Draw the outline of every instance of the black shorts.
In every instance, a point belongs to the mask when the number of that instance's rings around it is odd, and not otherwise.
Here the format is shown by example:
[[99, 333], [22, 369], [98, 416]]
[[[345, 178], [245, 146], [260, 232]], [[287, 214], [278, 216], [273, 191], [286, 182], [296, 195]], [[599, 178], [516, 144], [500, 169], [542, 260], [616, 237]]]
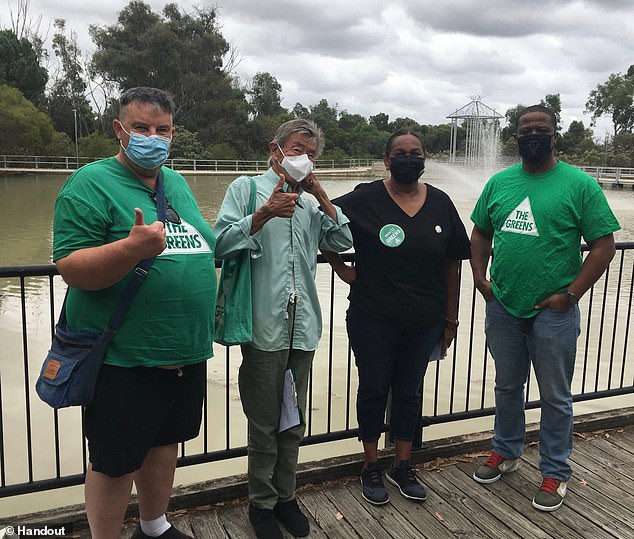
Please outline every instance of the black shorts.
[[206, 361], [183, 367], [181, 377], [178, 369], [170, 369], [139, 367], [127, 368], [108, 365], [103, 365], [98, 380], [93, 402], [86, 408], [84, 427], [92, 469], [112, 477], [119, 477], [139, 469], [145, 457], [151, 448], [185, 441], [196, 437], [199, 432], [202, 414], [202, 405], [206, 382]]

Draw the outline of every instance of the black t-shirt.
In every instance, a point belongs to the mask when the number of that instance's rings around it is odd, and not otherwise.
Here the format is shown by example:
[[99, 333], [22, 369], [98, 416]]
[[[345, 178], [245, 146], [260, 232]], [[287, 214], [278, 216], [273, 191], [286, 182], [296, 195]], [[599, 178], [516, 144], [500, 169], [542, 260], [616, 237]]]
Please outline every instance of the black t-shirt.
[[356, 258], [356, 279], [351, 288], [349, 299], [352, 305], [377, 318], [397, 321], [406, 326], [427, 326], [439, 323], [445, 316], [445, 263], [446, 259], [461, 260], [470, 258], [470, 243], [464, 226], [451, 199], [443, 192], [427, 183], [427, 196], [424, 204], [414, 217], [408, 216], [389, 195], [382, 180], [360, 184], [351, 192], [333, 200], [350, 220], [350, 228], [353, 235]]

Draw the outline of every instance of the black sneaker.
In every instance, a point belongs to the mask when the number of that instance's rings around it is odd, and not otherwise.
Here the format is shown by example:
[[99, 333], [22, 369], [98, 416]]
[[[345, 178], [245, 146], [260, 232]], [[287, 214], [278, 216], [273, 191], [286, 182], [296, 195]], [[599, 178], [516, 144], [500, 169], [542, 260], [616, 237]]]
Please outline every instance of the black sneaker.
[[283, 539], [283, 535], [276, 520], [272, 509], [261, 509], [249, 504], [249, 520], [255, 532], [257, 539]]
[[378, 505], [383, 505], [389, 501], [389, 495], [383, 483], [381, 469], [378, 462], [370, 462], [361, 471], [360, 478], [362, 486], [362, 495], [364, 499], [373, 504]]
[[[192, 537], [181, 532], [172, 525], [171, 524], [170, 528], [157, 537], [159, 538], [164, 539], [193, 539]], [[131, 539], [151, 538], [151, 536], [144, 534], [139, 523], [131, 537]]]
[[307, 518], [302, 512], [295, 498], [286, 502], [278, 502], [274, 508], [274, 515], [283, 525], [287, 531], [296, 537], [304, 537], [308, 535], [310, 530], [309, 522]]
[[426, 490], [419, 480], [414, 470], [407, 460], [399, 462], [398, 466], [394, 465], [390, 467], [386, 474], [387, 480], [399, 488], [400, 494], [409, 499], [419, 501], [424, 501], [427, 497]]

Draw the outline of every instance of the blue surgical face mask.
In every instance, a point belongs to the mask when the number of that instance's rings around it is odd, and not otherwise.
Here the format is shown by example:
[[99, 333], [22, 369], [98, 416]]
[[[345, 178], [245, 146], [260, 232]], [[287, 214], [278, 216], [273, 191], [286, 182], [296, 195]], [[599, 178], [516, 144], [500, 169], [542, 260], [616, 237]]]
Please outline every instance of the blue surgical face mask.
[[145, 136], [141, 134], [133, 132], [128, 133], [122, 126], [123, 131], [129, 135], [129, 140], [128, 145], [124, 150], [129, 159], [140, 167], [150, 170], [158, 168], [168, 159], [171, 141], [171, 139], [160, 135], [155, 135]]

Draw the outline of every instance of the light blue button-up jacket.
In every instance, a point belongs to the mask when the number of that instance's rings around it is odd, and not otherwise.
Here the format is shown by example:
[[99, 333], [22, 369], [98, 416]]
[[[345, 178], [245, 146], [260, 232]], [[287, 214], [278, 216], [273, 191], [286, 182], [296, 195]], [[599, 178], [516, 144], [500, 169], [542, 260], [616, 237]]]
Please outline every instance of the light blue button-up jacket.
[[[292, 219], [276, 217], [267, 222], [261, 230], [251, 236], [252, 215], [247, 215], [250, 186], [249, 176], [240, 176], [230, 184], [221, 207], [214, 230], [217, 239], [215, 253], [217, 258], [224, 259], [234, 257], [243, 249], [249, 249], [251, 253], [253, 319], [253, 347], [266, 351], [275, 351], [288, 349], [290, 345], [286, 319], [287, 305], [293, 289], [293, 276], [297, 295], [293, 339], [293, 348], [308, 351], [316, 350], [321, 335], [322, 325], [321, 311], [315, 281], [318, 249], [342, 252], [352, 247], [352, 235], [348, 225], [349, 221], [337, 206], [337, 223], [318, 209], [313, 199], [305, 195], [300, 197], [301, 208], [297, 205]], [[254, 177], [257, 190], [256, 209], [268, 200], [279, 181], [279, 176], [270, 168], [264, 175]]]

